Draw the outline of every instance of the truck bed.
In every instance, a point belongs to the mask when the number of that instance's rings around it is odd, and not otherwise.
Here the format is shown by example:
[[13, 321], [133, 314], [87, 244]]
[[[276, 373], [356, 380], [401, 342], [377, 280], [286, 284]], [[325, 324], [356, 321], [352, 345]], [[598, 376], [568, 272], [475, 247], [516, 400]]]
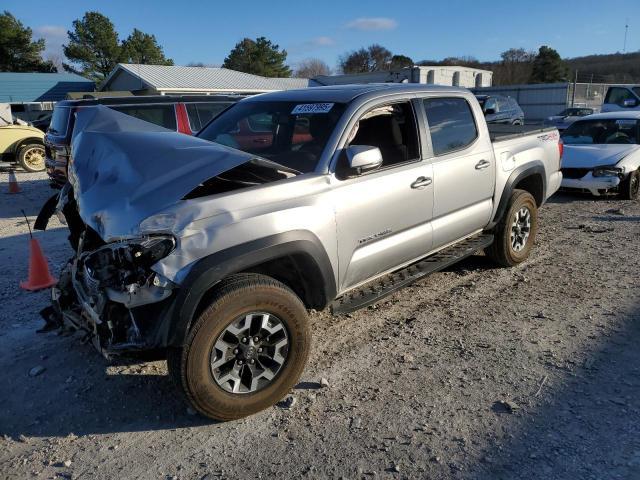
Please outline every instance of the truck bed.
[[527, 135], [553, 131], [556, 127], [545, 127], [538, 125], [511, 125], [487, 124], [491, 141], [494, 143], [509, 140]]

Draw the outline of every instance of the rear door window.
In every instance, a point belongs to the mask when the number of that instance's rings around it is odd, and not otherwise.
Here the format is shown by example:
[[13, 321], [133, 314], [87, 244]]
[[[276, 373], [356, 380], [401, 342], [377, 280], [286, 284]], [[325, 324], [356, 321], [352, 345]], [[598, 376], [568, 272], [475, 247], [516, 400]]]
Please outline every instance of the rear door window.
[[209, 121], [218, 115], [232, 103], [229, 102], [200, 102], [196, 103], [185, 103], [191, 129], [193, 132], [197, 132], [203, 128]]
[[177, 131], [177, 124], [174, 104], [165, 104], [161, 105], [138, 105], [116, 106], [110, 106], [110, 108], [137, 118], [174, 131]]
[[475, 141], [478, 135], [476, 123], [470, 106], [464, 98], [429, 98], [424, 100], [424, 106], [429, 126], [434, 153], [437, 156], [444, 155], [465, 148]]

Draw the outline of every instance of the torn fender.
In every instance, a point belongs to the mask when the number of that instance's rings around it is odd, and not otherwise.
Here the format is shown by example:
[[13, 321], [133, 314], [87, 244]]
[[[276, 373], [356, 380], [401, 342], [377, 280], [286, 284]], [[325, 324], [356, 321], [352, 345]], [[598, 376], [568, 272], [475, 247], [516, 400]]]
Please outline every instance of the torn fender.
[[105, 242], [130, 237], [139, 233], [139, 225], [143, 220], [177, 203], [187, 194], [203, 182], [255, 158], [249, 154], [198, 138], [171, 131], [102, 106], [80, 109], [77, 115], [72, 142], [72, 161], [69, 168], [69, 179], [73, 187], [79, 213], [83, 221], [100, 235]]

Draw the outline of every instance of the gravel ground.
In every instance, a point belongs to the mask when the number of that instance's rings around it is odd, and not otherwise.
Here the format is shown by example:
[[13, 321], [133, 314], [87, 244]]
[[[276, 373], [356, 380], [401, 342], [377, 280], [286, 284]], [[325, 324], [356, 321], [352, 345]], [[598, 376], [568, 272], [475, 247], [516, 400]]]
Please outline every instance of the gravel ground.
[[[162, 361], [120, 360], [110, 365], [77, 335], [35, 334], [41, 323], [37, 312], [47, 304], [47, 292], [27, 293], [17, 287], [27, 273], [28, 233], [20, 208], [33, 220], [50, 191], [43, 174], [17, 174], [24, 193], [8, 195], [6, 174], [0, 175], [0, 250], [3, 260], [0, 272], [0, 366], [4, 387], [0, 391], [0, 478], [174, 478], [185, 479], [295, 477], [474, 479], [640, 479], [640, 340], [638, 272], [640, 265], [640, 204], [559, 194], [541, 210], [539, 242], [529, 261], [515, 269], [494, 269], [484, 257], [476, 256], [397, 293], [379, 305], [345, 316], [333, 317], [325, 313], [313, 313], [314, 347], [302, 381], [291, 394], [295, 401], [291, 409], [276, 406], [245, 420], [217, 424], [190, 413], [176, 394]], [[71, 252], [66, 243], [66, 229], [55, 220], [47, 232], [36, 233], [55, 272]]]

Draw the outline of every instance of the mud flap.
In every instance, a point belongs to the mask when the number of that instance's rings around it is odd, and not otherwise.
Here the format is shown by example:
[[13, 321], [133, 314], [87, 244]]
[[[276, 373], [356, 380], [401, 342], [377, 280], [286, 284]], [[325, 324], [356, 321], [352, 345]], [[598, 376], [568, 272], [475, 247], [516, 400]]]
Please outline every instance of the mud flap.
[[34, 229], [43, 231], [46, 230], [49, 221], [55, 212], [59, 200], [60, 194], [59, 192], [48, 199], [41, 209], [38, 215], [34, 224]]

